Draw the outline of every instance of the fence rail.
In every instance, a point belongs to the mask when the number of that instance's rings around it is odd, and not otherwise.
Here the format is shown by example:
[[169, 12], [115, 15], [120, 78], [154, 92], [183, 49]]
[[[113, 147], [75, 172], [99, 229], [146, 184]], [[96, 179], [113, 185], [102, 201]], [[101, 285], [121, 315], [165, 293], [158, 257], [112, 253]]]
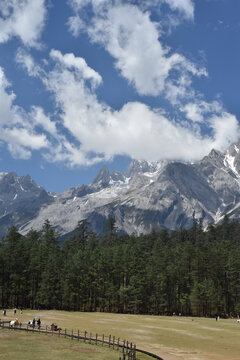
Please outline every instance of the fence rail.
[[151, 357], [156, 359], [163, 360], [162, 358], [155, 354], [146, 351], [141, 349], [136, 348], [136, 345], [126, 340], [120, 340], [120, 338], [115, 338], [115, 336], [100, 334], [93, 334], [86, 331], [82, 331], [78, 330], [75, 333], [73, 330], [69, 331], [70, 330], [60, 328], [56, 330], [52, 330], [50, 326], [46, 325], [38, 328], [37, 326], [33, 327], [28, 324], [20, 323], [15, 326], [11, 326], [9, 321], [0, 321], [0, 328], [4, 328], [30, 332], [37, 333], [43, 333], [53, 335], [60, 337], [75, 339], [78, 341], [82, 340], [86, 343], [98, 345], [99, 344], [108, 346], [108, 347], [118, 351], [121, 353], [119, 360], [137, 360], [136, 353], [139, 352], [147, 355]]

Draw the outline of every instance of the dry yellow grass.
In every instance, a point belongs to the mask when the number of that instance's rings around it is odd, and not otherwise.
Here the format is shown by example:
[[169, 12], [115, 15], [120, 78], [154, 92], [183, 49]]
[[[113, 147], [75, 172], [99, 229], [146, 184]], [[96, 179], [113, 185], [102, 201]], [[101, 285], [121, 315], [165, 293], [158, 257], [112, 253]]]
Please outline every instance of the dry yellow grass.
[[[137, 347], [157, 354], [165, 360], [240, 360], [240, 325], [233, 319], [221, 320], [218, 322], [214, 319], [178, 317], [167, 317], [119, 314], [97, 313], [88, 313], [57, 311], [35, 311], [25, 310], [22, 315], [16, 314], [21, 321], [27, 321], [36, 315], [40, 315], [43, 325], [56, 322], [61, 328], [86, 330], [89, 332], [108, 335], [110, 334], [132, 342], [137, 344]], [[7, 318], [13, 318], [13, 312], [8, 311]], [[145, 357], [140, 356], [143, 360]]]

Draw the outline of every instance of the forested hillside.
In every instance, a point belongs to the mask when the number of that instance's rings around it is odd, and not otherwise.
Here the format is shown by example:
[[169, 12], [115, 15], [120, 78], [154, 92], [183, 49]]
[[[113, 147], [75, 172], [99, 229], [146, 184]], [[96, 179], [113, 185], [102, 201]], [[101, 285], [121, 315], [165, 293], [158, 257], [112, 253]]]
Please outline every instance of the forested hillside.
[[184, 315], [214, 316], [217, 314], [223, 316], [234, 316], [240, 313], [240, 223], [230, 222], [226, 216], [223, 223], [217, 226], [209, 225], [208, 230], [204, 232], [200, 223], [188, 230], [172, 231], [163, 230], [140, 236], [118, 235], [114, 219], [109, 218], [104, 235], [98, 236], [89, 230], [89, 224], [85, 221], [81, 221], [74, 235], [62, 244], [48, 220], [45, 223], [41, 232], [31, 231], [25, 236], [20, 235], [16, 228], [12, 227], [0, 243], [0, 307], [39, 308], [90, 311], [102, 311], [126, 313], [163, 314], [180, 313]]

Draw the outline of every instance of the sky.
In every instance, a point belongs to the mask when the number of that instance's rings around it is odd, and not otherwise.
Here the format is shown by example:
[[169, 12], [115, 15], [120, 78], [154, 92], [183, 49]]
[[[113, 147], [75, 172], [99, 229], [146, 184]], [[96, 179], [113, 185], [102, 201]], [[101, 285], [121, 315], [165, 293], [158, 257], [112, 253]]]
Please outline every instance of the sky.
[[14, 171], [19, 175], [29, 174], [36, 182], [47, 190], [59, 193], [73, 186], [90, 183], [105, 163], [111, 170], [125, 171], [132, 158], [151, 161], [170, 160], [193, 162], [199, 160], [214, 148], [223, 151], [233, 142], [240, 139], [240, 103], [239, 99], [240, 61], [240, 2], [235, 0], [36, 0], [0, 0], [0, 172]]

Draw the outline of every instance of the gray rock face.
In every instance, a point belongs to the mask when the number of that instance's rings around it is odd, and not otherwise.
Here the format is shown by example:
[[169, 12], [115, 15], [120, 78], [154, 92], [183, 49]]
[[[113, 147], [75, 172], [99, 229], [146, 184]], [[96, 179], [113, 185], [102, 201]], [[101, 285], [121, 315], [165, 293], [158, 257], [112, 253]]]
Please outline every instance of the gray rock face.
[[43, 205], [51, 202], [54, 198], [43, 188], [36, 185], [29, 175], [25, 176], [19, 176], [13, 172], [8, 173], [0, 173], [0, 236], [3, 236], [6, 232], [8, 227], [13, 225], [18, 226], [32, 219], [38, 212]]
[[[27, 233], [31, 228], [40, 230], [45, 220], [49, 220], [59, 233], [65, 234], [74, 230], [79, 220], [86, 218], [91, 222], [94, 231], [101, 232], [108, 217], [113, 215], [119, 229], [128, 233], [145, 233], [165, 227], [172, 229], [192, 226], [193, 222], [201, 220], [206, 227], [209, 222], [218, 222], [227, 213], [234, 218], [240, 218], [240, 142], [230, 146], [226, 153], [222, 153], [214, 149], [198, 163], [192, 164], [177, 162], [150, 162], [133, 160], [125, 173], [115, 172], [111, 174], [106, 166], [101, 169], [98, 175], [90, 185], [81, 185], [70, 189], [61, 194], [53, 196], [35, 184], [30, 177], [18, 177], [15, 173], [0, 174], [0, 225], [13, 222], [19, 226], [22, 233]], [[19, 216], [19, 209], [25, 209]]]

